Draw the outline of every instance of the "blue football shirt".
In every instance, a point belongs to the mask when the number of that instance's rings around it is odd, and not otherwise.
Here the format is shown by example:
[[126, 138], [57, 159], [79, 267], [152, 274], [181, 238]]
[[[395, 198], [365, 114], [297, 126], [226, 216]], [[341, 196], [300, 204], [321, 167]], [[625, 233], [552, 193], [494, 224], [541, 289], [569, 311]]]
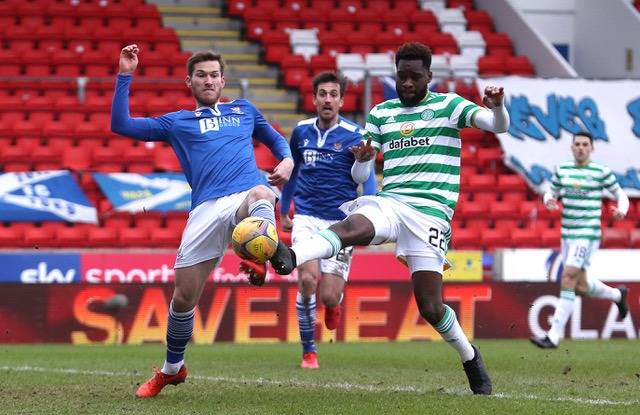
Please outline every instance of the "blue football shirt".
[[[300, 121], [293, 132], [289, 143], [295, 164], [291, 179], [284, 187], [281, 202], [281, 213], [287, 213], [293, 196], [296, 213], [329, 220], [340, 220], [345, 218], [345, 214], [338, 207], [343, 203], [357, 198], [357, 185], [351, 175], [351, 168], [355, 159], [349, 148], [361, 142], [364, 131], [356, 124], [340, 116], [338, 122], [328, 130], [322, 131], [316, 126], [317, 117]], [[364, 184], [364, 194], [375, 194], [376, 188], [374, 171]]]
[[253, 150], [253, 137], [267, 145], [278, 160], [291, 156], [290, 149], [286, 141], [266, 120], [253, 104], [245, 100], [236, 100], [224, 103], [218, 103], [211, 107], [198, 108], [194, 111], [182, 110], [151, 118], [130, 118], [128, 96], [132, 76], [128, 75], [118, 75], [113, 100], [111, 115], [111, 130], [118, 134], [145, 141], [166, 141], [173, 147], [188, 182], [192, 189], [191, 209], [205, 201], [247, 190], [257, 185], [267, 184], [266, 179], [257, 167]]

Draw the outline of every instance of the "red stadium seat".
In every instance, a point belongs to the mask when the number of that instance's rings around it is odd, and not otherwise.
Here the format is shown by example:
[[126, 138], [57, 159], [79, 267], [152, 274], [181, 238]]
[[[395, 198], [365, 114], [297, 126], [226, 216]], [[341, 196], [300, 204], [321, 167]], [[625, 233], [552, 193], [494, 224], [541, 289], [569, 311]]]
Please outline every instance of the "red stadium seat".
[[518, 56], [514, 57], [506, 57], [506, 67], [508, 74], [515, 75], [530, 76], [534, 75], [535, 71], [533, 66], [529, 60], [527, 56]]
[[86, 246], [87, 240], [87, 233], [88, 235], [87, 227], [77, 225], [72, 227], [63, 227], [59, 228], [56, 232], [56, 245], [60, 247], [82, 247]]
[[504, 229], [485, 229], [481, 234], [481, 238], [482, 244], [485, 249], [493, 249], [502, 247], [506, 247], [510, 245], [510, 232]]
[[456, 229], [452, 234], [451, 248], [456, 250], [467, 249], [476, 249], [480, 248], [480, 233], [478, 229], [472, 228], [465, 228], [463, 229]]
[[510, 57], [513, 55], [513, 47], [510, 37], [505, 33], [500, 32], [498, 33], [489, 33], [485, 34], [484, 38], [486, 43], [487, 55], [495, 56], [499, 56]]
[[635, 249], [640, 248], [640, 229], [638, 228], [630, 231], [630, 247]]
[[123, 228], [119, 230], [119, 241], [122, 246], [127, 246], [144, 247], [148, 248], [150, 245], [150, 233], [149, 229], [143, 228]]
[[602, 228], [602, 244], [603, 248], [628, 248], [630, 245], [630, 237], [628, 229], [608, 228]]
[[[34, 248], [45, 247], [52, 247], [56, 246], [56, 226], [53, 226], [53, 224], [46, 224], [41, 227], [26, 228], [24, 236], [24, 242], [25, 246]], [[63, 224], [57, 224], [61, 226]]]
[[478, 71], [481, 76], [502, 76], [506, 74], [506, 61], [504, 56], [483, 56], [478, 59]]
[[549, 247], [558, 248], [560, 244], [560, 228], [552, 228], [550, 229], [542, 229], [540, 237], [542, 247]]
[[7, 227], [0, 227], [0, 247], [6, 248], [11, 247], [20, 247], [24, 246], [24, 235], [25, 231], [24, 227], [9, 226]]
[[117, 229], [111, 228], [91, 227], [88, 231], [88, 238], [87, 242], [88, 246], [95, 247], [117, 247], [119, 239]]
[[522, 248], [536, 248], [542, 246], [541, 234], [541, 230], [533, 228], [526, 228], [524, 229], [513, 229], [511, 232], [511, 245], [515, 247]]
[[176, 231], [175, 229], [165, 228], [155, 228], [150, 230], [151, 245], [155, 247], [173, 248], [174, 249], [178, 248], [181, 238], [181, 233]]

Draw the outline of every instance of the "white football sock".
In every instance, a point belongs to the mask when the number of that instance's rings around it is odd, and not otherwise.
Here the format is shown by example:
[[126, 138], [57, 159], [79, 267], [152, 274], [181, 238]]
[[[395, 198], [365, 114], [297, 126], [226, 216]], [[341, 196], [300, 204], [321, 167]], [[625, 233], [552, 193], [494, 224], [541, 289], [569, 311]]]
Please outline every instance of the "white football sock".
[[588, 282], [588, 290], [586, 295], [590, 297], [609, 300], [615, 302], [619, 302], [621, 299], [621, 293], [619, 289], [611, 287], [598, 280], [594, 278], [589, 278], [587, 282]]
[[561, 289], [559, 301], [558, 302], [554, 313], [551, 327], [547, 335], [553, 344], [558, 345], [564, 334], [566, 324], [572, 313], [575, 298], [575, 294], [574, 290], [568, 289]]
[[322, 231], [313, 235], [309, 238], [294, 244], [291, 249], [295, 252], [296, 258], [296, 264], [300, 265], [309, 261], [319, 259], [333, 257], [342, 248], [340, 239], [334, 232], [328, 229]]
[[474, 350], [463, 331], [457, 320], [455, 313], [448, 305], [444, 304], [445, 314], [439, 323], [433, 327], [441, 334], [442, 338], [458, 352], [463, 363], [473, 359], [475, 354]]

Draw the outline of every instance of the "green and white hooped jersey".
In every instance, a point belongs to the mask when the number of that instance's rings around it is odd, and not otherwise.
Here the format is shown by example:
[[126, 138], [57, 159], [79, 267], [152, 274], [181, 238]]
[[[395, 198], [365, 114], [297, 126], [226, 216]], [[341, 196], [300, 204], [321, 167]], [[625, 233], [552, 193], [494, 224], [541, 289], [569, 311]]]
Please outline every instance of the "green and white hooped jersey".
[[375, 106], [369, 113], [365, 128], [367, 132], [363, 139], [371, 138], [373, 147], [382, 152], [384, 161], [382, 188], [378, 195], [397, 199], [428, 215], [450, 222], [459, 196], [461, 143], [459, 133], [460, 129], [472, 126], [473, 116], [483, 108], [453, 93], [438, 93], [430, 92], [417, 106], [409, 107], [403, 106], [398, 99], [389, 100]]
[[601, 236], [601, 213], [603, 193], [604, 189], [612, 193], [620, 188], [614, 175], [608, 167], [591, 162], [587, 165], [582, 167], [576, 166], [574, 161], [570, 161], [558, 165], [551, 182], [551, 190], [555, 196], [562, 199], [563, 206], [561, 224], [561, 239], [576, 239], [599, 240]]

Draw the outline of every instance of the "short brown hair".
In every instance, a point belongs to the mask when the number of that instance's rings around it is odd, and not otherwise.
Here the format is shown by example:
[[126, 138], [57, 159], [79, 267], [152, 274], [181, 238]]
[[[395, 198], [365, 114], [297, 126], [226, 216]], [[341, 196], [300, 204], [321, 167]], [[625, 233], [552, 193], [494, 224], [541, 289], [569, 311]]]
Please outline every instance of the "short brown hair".
[[209, 61], [218, 61], [220, 65], [220, 71], [222, 76], [224, 74], [224, 70], [225, 64], [221, 54], [219, 54], [211, 50], [204, 51], [200, 51], [195, 53], [188, 59], [186, 64], [187, 72], [188, 76], [191, 76], [193, 72], [195, 64], [202, 62]]
[[319, 84], [324, 83], [335, 83], [339, 85], [340, 89], [340, 96], [343, 97], [345, 92], [346, 86], [346, 79], [342, 76], [330, 71], [325, 71], [317, 74], [312, 80], [313, 90], [314, 95], [316, 95], [318, 91]]

